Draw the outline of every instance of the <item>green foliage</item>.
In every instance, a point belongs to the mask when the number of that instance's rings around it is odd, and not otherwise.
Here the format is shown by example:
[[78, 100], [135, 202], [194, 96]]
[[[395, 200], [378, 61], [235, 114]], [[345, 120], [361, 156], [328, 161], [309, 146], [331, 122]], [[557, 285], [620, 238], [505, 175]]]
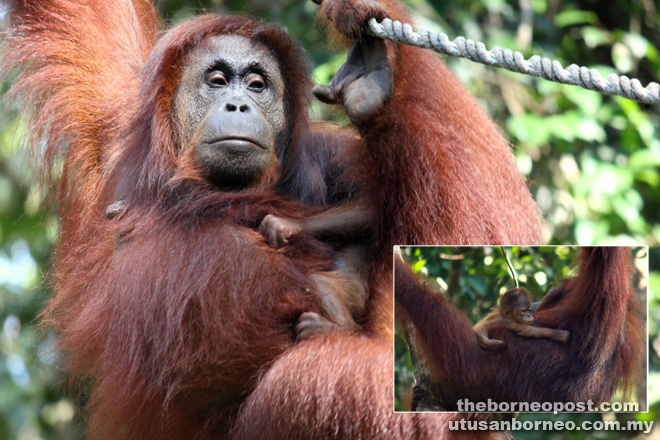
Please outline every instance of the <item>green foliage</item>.
[[[516, 286], [510, 274], [506, 261], [499, 248], [489, 247], [480, 248], [460, 247], [432, 247], [407, 247], [403, 248], [405, 254], [412, 258], [412, 267], [415, 272], [419, 272], [435, 280], [439, 287], [447, 292], [456, 306], [467, 311], [469, 317], [475, 323], [484, 317], [491, 308], [496, 305], [500, 294]], [[570, 275], [570, 262], [574, 259], [575, 248], [563, 247], [550, 247], [528, 248], [513, 247], [506, 248], [518, 277], [520, 286], [525, 287], [536, 301], [540, 300], [550, 288], [552, 283]], [[449, 278], [452, 271], [459, 273], [458, 284], [452, 284]]]
[[[519, 168], [529, 179], [533, 193], [545, 219], [545, 232], [548, 242], [555, 244], [636, 243], [656, 246], [660, 238], [660, 106], [653, 107], [470, 63], [460, 59], [445, 59], [511, 139]], [[46, 355], [54, 343], [36, 332], [34, 321], [48, 293], [41, 276], [48, 271], [49, 256], [56, 236], [54, 216], [45, 212], [21, 144], [22, 123], [15, 111], [0, 106], [0, 439], [79, 439], [71, 404], [63, 395], [52, 355]], [[652, 1], [632, 2], [626, 0], [564, 1], [532, 0], [532, 39], [523, 37], [529, 23], [523, 20], [519, 2], [511, 0], [407, 0], [419, 25], [500, 46], [555, 58], [565, 64], [575, 63], [598, 68], [604, 74], [617, 70], [646, 82], [659, 80], [660, 64], [660, 17]], [[173, 24], [203, 11], [249, 14], [282, 25], [309, 51], [318, 82], [326, 83], [345, 58], [345, 50], [329, 48], [326, 32], [315, 21], [317, 6], [308, 0], [288, 1], [242, 0], [160, 0], [158, 9]], [[470, 316], [474, 319], [494, 303], [492, 295], [511, 282], [503, 275], [500, 283], [488, 284], [477, 270], [463, 277], [455, 298], [459, 306], [478, 301]], [[660, 343], [657, 326], [659, 298], [651, 296], [650, 346], [652, 419], [660, 416]], [[560, 270], [549, 263], [523, 262], [524, 255], [516, 259], [522, 274], [529, 274], [528, 285], [536, 294], [560, 272], [545, 280], [535, 278], [534, 264], [542, 264], [544, 269]], [[346, 117], [340, 110], [316, 103], [312, 110], [315, 117], [346, 123]], [[652, 292], [660, 292], [659, 251], [652, 251], [653, 271], [650, 278]], [[491, 265], [477, 264], [489, 274], [506, 274], [500, 255], [493, 253]], [[428, 255], [428, 265], [448, 264]], [[6, 90], [9, 84], [1, 84], [0, 92]]]

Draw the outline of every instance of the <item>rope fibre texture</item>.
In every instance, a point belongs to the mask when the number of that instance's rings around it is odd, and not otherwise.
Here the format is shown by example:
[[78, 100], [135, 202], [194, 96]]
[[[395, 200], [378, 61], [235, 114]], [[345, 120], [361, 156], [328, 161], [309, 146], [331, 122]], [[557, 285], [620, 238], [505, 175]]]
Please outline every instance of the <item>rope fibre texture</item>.
[[576, 86], [610, 95], [618, 95], [639, 102], [649, 104], [660, 104], [660, 84], [653, 82], [644, 87], [638, 79], [630, 78], [612, 73], [605, 78], [595, 69], [591, 69], [573, 64], [564, 69], [560, 62], [535, 55], [526, 60], [520, 52], [494, 46], [489, 52], [484, 44], [459, 36], [451, 42], [446, 33], [439, 33], [422, 28], [415, 31], [410, 24], [392, 20], [387, 18], [380, 23], [372, 17], [367, 24], [367, 32], [373, 36], [398, 42], [404, 44], [432, 50], [438, 53], [468, 59], [475, 62], [541, 78], [555, 82]]

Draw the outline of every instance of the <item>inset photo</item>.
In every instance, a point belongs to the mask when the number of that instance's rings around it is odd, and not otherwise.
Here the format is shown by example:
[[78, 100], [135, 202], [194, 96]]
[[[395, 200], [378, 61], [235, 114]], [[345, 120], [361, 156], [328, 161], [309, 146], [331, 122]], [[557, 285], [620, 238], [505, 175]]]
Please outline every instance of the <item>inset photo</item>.
[[647, 307], [648, 247], [578, 247], [556, 246], [534, 247], [494, 247], [395, 246], [394, 292], [395, 322], [394, 363], [394, 411], [422, 411], [534, 413], [593, 412], [647, 412]]

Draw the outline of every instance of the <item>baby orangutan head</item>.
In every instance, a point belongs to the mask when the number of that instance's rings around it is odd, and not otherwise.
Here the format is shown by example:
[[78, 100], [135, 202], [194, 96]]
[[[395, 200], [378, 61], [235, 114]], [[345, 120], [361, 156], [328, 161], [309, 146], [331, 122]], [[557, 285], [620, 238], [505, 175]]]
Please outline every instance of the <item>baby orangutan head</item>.
[[508, 291], [500, 297], [500, 313], [504, 316], [518, 323], [526, 325], [534, 325], [534, 319], [529, 293], [523, 288], [516, 288]]

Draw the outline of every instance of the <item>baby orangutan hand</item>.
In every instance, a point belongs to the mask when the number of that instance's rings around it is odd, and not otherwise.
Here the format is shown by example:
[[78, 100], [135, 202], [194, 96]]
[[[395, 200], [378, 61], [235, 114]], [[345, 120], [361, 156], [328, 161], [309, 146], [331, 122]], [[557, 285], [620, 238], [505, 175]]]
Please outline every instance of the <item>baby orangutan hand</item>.
[[556, 330], [556, 340], [562, 343], [563, 344], [567, 343], [568, 340], [570, 336], [570, 332], [565, 330]]
[[259, 231], [267, 240], [270, 247], [279, 247], [288, 244], [288, 238], [301, 232], [302, 227], [299, 221], [292, 219], [282, 218], [269, 214], [264, 217], [260, 225]]

